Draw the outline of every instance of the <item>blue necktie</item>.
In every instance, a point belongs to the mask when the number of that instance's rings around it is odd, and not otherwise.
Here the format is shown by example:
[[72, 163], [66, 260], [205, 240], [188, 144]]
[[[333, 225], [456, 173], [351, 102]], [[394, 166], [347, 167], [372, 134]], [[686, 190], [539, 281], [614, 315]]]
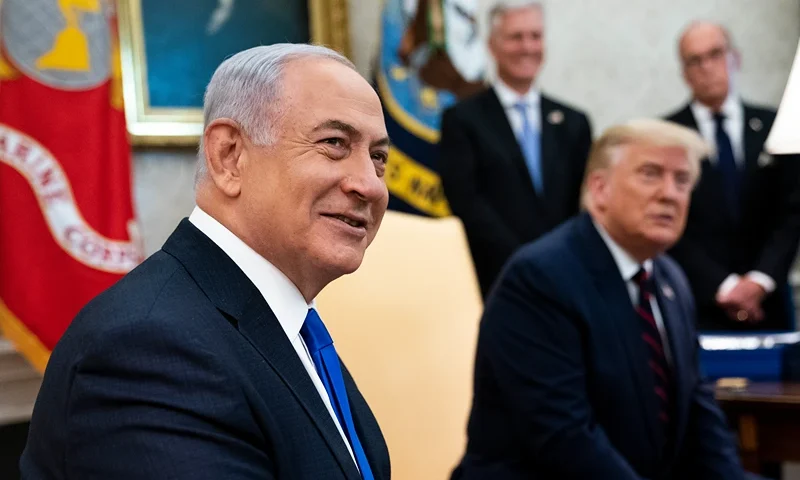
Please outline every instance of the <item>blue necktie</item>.
[[522, 117], [522, 134], [519, 140], [534, 187], [538, 196], [543, 194], [543, 183], [541, 167], [541, 158], [540, 135], [539, 131], [534, 129], [529, 120], [528, 115], [528, 105], [520, 102], [515, 104], [514, 108], [519, 112]]
[[339, 422], [343, 429], [352, 449], [363, 479], [368, 480], [374, 479], [365, 453], [356, 432], [337, 352], [334, 347], [333, 341], [320, 317], [314, 309], [309, 309], [308, 313], [300, 333], [312, 357], [316, 369], [328, 395]]
[[738, 218], [739, 202], [739, 174], [735, 159], [731, 141], [724, 128], [723, 122], [725, 118], [721, 113], [714, 114], [716, 144], [717, 148], [717, 168], [722, 175], [725, 188], [725, 196], [728, 207], [728, 211], [732, 214], [734, 218]]

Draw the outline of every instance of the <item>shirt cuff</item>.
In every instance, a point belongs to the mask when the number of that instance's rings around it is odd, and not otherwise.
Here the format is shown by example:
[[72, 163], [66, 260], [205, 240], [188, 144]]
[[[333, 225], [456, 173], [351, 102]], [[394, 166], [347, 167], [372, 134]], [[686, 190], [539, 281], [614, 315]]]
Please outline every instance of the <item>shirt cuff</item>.
[[772, 293], [776, 288], [776, 284], [774, 280], [768, 275], [762, 272], [756, 271], [752, 271], [747, 274], [747, 278], [755, 283], [759, 285], [764, 289], [766, 293]]
[[717, 297], [723, 297], [727, 295], [737, 285], [741, 278], [738, 274], [730, 274], [722, 283], [719, 287], [717, 293]]

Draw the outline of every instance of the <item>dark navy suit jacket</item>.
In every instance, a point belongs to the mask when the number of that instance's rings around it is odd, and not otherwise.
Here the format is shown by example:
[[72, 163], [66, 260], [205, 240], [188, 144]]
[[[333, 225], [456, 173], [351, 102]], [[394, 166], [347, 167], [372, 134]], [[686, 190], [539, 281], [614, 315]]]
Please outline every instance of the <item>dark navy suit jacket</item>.
[[[703, 331], [751, 330], [794, 330], [794, 307], [788, 276], [797, 254], [800, 237], [800, 157], [793, 155], [768, 156], [764, 154], [764, 145], [776, 115], [775, 111], [744, 103], [744, 166], [741, 172], [741, 191], [738, 216], [731, 215], [726, 207], [724, 181], [721, 171], [708, 161], [703, 161], [700, 178], [693, 192], [686, 230], [680, 241], [669, 252], [687, 274], [697, 304], [699, 329]], [[762, 303], [766, 319], [758, 324], [732, 321], [715, 300], [718, 289], [727, 276], [732, 273], [744, 275], [753, 270], [768, 274], [776, 283], [776, 291], [766, 296]], [[666, 119], [696, 130], [698, 126], [689, 104]]]
[[710, 390], [703, 385], [699, 372], [693, 301], [687, 281], [675, 262], [663, 256], [653, 259], [657, 298], [669, 339], [676, 385], [675, 440], [671, 449], [658, 448], [657, 397], [653, 394], [654, 381], [647, 362], [649, 358], [629, 293], [612, 255], [587, 214], [579, 215], [535, 243], [524, 246], [509, 262], [488, 301], [481, 325], [476, 358], [474, 400], [468, 427], [469, 439], [466, 454], [452, 478], [462, 480], [489, 479], [496, 480], [549, 479], [612, 480], [657, 479], [737, 480], [744, 478], [732, 437]]
[[443, 189], [453, 213], [462, 220], [483, 296], [487, 295], [504, 265], [516, 249], [548, 232], [569, 218], [578, 214], [581, 185], [592, 140], [590, 123], [585, 113], [553, 99], [546, 95], [541, 96], [539, 108], [541, 132], [541, 162], [544, 193], [537, 194], [522, 150], [494, 88], [488, 89], [460, 102], [444, 112], [442, 117], [438, 167]]
[[[81, 311], [52, 353], [33, 414], [27, 446], [21, 460], [22, 479], [193, 479], [308, 479], [361, 479], [359, 472], [318, 393], [281, 326], [258, 290], [224, 252], [185, 219], [159, 251]], [[377, 422], [348, 372], [344, 374], [356, 427], [377, 480], [391, 478], [388, 451]]]

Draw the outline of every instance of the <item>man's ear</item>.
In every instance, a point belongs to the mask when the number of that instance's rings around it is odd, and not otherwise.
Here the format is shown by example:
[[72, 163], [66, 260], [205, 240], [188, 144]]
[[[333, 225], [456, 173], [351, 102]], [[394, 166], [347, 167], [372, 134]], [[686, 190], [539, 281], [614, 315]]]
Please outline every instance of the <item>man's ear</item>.
[[735, 74], [740, 72], [742, 67], [742, 56], [740, 51], [736, 48], [732, 48], [730, 52], [730, 61], [729, 65], [733, 68]]
[[496, 36], [497, 34], [493, 32], [490, 32], [490, 34], [487, 40], [486, 46], [491, 56], [496, 58], [497, 40]]
[[237, 197], [241, 191], [242, 152], [244, 145], [244, 139], [240, 128], [235, 121], [225, 118], [215, 120], [209, 124], [204, 133], [204, 151], [209, 178], [221, 192], [230, 197]]
[[597, 208], [605, 208], [608, 192], [608, 173], [606, 169], [598, 169], [589, 174], [587, 181], [587, 194], [589, 195], [591, 203]]

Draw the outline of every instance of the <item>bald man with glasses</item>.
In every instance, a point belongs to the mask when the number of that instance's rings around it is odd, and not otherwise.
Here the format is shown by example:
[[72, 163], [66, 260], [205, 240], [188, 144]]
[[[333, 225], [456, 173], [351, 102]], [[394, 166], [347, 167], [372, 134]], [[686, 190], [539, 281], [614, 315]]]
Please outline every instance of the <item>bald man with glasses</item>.
[[699, 328], [706, 331], [784, 330], [793, 328], [794, 308], [787, 279], [800, 241], [800, 192], [798, 185], [800, 163], [795, 156], [771, 156], [762, 149], [775, 117], [775, 110], [758, 107], [744, 101], [735, 87], [735, 78], [741, 66], [740, 54], [733, 45], [730, 34], [723, 26], [705, 22], [694, 22], [685, 29], [680, 38], [679, 51], [683, 75], [692, 95], [691, 101], [667, 119], [699, 131], [708, 142], [716, 147], [716, 153], [703, 162], [701, 178], [692, 198], [692, 206], [683, 238], [670, 252], [686, 272], [697, 303]]

